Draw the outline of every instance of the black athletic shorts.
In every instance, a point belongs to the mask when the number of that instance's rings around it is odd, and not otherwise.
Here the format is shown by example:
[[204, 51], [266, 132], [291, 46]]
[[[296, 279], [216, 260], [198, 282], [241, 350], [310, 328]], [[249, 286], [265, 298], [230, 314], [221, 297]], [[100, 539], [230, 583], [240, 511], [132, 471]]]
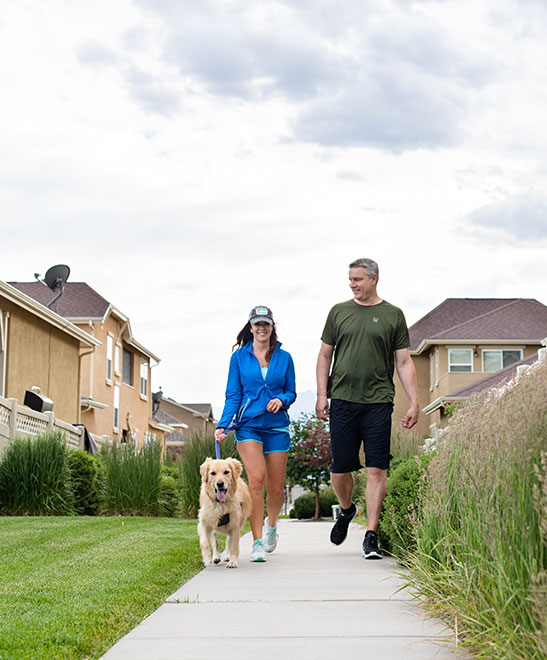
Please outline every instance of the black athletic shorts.
[[332, 453], [331, 473], [346, 473], [358, 470], [362, 467], [359, 460], [359, 452], [362, 442], [365, 455], [365, 461], [366, 467], [373, 467], [387, 470], [391, 458], [390, 451], [391, 421], [393, 409], [393, 403], [370, 403], [370, 404], [351, 402], [339, 399], [332, 399], [330, 406], [330, 434]]

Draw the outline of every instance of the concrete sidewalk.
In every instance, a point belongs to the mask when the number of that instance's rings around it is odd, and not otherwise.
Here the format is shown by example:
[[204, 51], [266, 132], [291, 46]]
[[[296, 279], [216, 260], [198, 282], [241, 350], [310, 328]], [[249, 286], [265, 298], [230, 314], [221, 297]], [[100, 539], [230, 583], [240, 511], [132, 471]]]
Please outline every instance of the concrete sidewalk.
[[368, 656], [387, 660], [466, 660], [468, 655], [455, 648], [453, 633], [437, 620], [430, 619], [415, 605], [407, 590], [398, 591], [402, 584], [396, 574], [399, 569], [394, 559], [366, 560], [361, 556], [362, 528], [352, 523], [346, 542], [337, 548], [328, 541], [331, 524], [282, 520], [279, 525], [280, 539], [277, 550], [267, 557], [267, 563], [253, 563], [249, 561], [251, 534], [243, 536], [239, 569], [226, 569], [224, 564], [209, 566], [174, 593], [161, 607], [115, 645], [103, 656], [104, 660], [209, 660], [216, 657], [226, 660], [254, 660], [263, 656], [275, 660], [365, 660]]

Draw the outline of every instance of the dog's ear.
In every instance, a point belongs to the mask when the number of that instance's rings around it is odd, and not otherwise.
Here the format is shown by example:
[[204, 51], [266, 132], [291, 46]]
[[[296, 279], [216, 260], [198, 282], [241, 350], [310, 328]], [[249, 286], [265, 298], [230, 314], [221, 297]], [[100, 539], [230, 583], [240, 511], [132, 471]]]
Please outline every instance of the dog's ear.
[[203, 463], [200, 467], [200, 472], [202, 479], [203, 483], [207, 482], [209, 472], [210, 464], [212, 460], [212, 458], [208, 457]]
[[228, 459], [230, 464], [230, 468], [233, 477], [234, 483], [237, 482], [237, 481], [241, 474], [242, 470], [242, 465], [240, 461], [236, 459], [232, 458]]

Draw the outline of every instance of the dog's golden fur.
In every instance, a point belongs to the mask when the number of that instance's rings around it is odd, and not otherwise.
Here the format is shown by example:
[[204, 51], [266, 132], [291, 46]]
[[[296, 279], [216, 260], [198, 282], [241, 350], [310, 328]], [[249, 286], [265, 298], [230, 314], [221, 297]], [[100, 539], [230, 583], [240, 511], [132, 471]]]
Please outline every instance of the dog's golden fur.
[[[206, 567], [213, 563], [218, 564], [221, 560], [218, 545], [217, 533], [221, 533], [227, 536], [224, 558], [228, 561], [227, 568], [236, 568], [238, 564], [240, 532], [251, 511], [251, 499], [247, 485], [240, 477], [243, 465], [236, 459], [216, 460], [208, 457], [200, 468], [202, 480], [200, 495], [200, 504], [198, 530], [203, 561]], [[226, 514], [229, 514], [229, 522], [219, 525], [220, 518]], [[211, 556], [211, 544], [214, 550]]]

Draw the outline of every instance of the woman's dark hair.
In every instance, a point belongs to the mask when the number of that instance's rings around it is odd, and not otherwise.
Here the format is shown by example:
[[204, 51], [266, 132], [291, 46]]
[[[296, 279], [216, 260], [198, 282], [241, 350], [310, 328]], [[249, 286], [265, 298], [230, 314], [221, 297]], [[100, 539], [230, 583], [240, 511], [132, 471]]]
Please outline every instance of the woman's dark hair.
[[[236, 342], [231, 349], [241, 348], [254, 339], [251, 330], [251, 325], [249, 321], [246, 324], [238, 334]], [[269, 363], [274, 350], [278, 342], [276, 331], [275, 322], [272, 326], [272, 332], [270, 336], [270, 347], [265, 357], [267, 363]]]

